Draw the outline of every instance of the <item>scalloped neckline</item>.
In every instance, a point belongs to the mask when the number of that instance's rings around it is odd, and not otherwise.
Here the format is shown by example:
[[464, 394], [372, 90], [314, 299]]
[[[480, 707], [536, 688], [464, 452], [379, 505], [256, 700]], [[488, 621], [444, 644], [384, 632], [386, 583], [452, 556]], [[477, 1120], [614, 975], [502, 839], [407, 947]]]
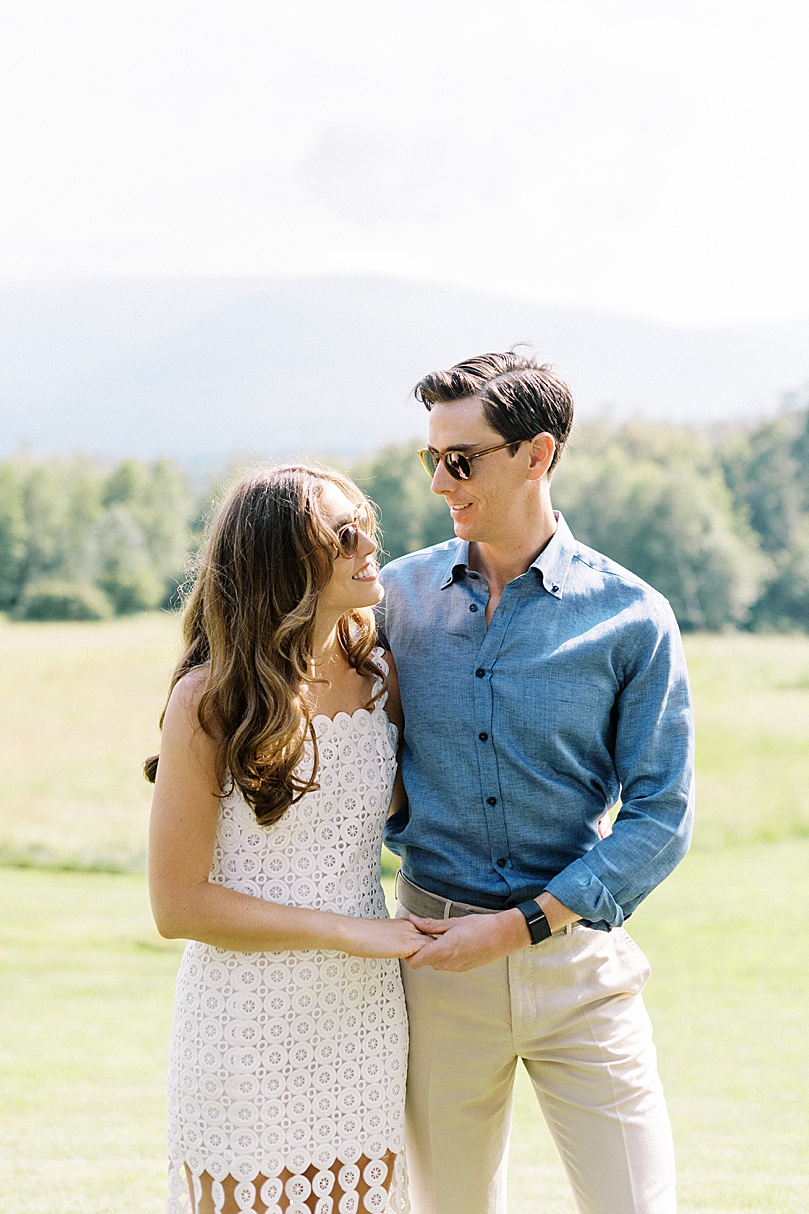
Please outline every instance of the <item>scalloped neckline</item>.
[[332, 718], [324, 713], [315, 714], [311, 719], [313, 725], [319, 721], [325, 721], [330, 724], [335, 724], [339, 718], [346, 718], [352, 722], [359, 714], [364, 713], [371, 719], [377, 711], [381, 711], [386, 718], [389, 724], [394, 724], [390, 719], [384, 706], [378, 703], [370, 711], [362, 705], [350, 713], [340, 709]]
[[[395, 723], [391, 721], [384, 704], [378, 701], [370, 711], [362, 705], [350, 713], [340, 710], [332, 717], [324, 713], [313, 714], [311, 721], [313, 727], [317, 721], [324, 720], [333, 726], [340, 717], [347, 717], [351, 723], [361, 713], [365, 713], [371, 720], [378, 709], [383, 712], [389, 726], [398, 729]], [[371, 654], [380, 656], [386, 673], [375, 680], [372, 689], [372, 695], [376, 694], [382, 680], [386, 676], [388, 669], [383, 657], [384, 649], [380, 646], [376, 646], [372, 649]], [[384, 697], [385, 704], [387, 701], [387, 691]]]

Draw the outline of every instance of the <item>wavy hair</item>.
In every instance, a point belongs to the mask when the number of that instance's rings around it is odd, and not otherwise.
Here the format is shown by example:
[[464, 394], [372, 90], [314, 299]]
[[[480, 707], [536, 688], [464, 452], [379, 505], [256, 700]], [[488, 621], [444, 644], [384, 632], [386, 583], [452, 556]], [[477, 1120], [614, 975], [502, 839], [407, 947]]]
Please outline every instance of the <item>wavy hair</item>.
[[[195, 576], [185, 601], [182, 630], [185, 649], [173, 675], [169, 695], [180, 678], [193, 669], [207, 665], [211, 670], [197, 710], [200, 727], [218, 742], [217, 775], [223, 795], [237, 786], [263, 826], [276, 823], [293, 802], [316, 786], [318, 759], [310, 701], [303, 684], [313, 682], [309, 674], [318, 597], [331, 579], [338, 538], [323, 509], [320, 495], [324, 483], [334, 483], [356, 507], [367, 507], [373, 528], [375, 518], [369, 502], [350, 479], [334, 471], [308, 465], [287, 465], [250, 474], [229, 490], [217, 513], [196, 562]], [[377, 636], [372, 608], [357, 608], [346, 613], [338, 622], [338, 638], [349, 664], [364, 676], [380, 675], [370, 656]], [[312, 769], [303, 777], [296, 773], [307, 750], [307, 738], [312, 742]], [[154, 783], [159, 758], [156, 754], [144, 762], [145, 777]], [[369, 709], [381, 691], [368, 702]]]

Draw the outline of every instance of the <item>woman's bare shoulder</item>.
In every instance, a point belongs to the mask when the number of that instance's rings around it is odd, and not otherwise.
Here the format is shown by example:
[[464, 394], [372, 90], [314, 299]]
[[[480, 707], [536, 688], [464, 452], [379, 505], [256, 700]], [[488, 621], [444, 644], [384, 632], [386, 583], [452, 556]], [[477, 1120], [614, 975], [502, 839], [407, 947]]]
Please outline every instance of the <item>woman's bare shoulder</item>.
[[172, 690], [166, 709], [166, 720], [174, 719], [193, 718], [198, 725], [197, 714], [200, 700], [208, 685], [210, 674], [210, 666], [202, 665], [193, 668], [180, 677]]

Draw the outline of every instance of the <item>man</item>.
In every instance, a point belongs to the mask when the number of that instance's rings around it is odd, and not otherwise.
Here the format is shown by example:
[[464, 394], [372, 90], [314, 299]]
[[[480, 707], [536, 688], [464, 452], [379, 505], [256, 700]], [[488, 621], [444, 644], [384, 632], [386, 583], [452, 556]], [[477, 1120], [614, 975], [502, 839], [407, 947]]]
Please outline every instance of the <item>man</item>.
[[[408, 804], [389, 819], [385, 842], [402, 857], [397, 909], [434, 937], [404, 970], [412, 1041], [408, 1085], [408, 1145], [414, 1214], [501, 1214], [505, 1209], [505, 1164], [516, 1062], [522, 1059], [565, 1165], [579, 1209], [586, 1214], [672, 1214], [676, 1207], [671, 1133], [642, 995], [649, 964], [621, 925], [642, 899], [675, 867], [688, 848], [691, 827], [693, 736], [687, 677], [678, 629], [667, 601], [639, 578], [577, 542], [551, 504], [551, 477], [570, 431], [573, 405], [567, 385], [533, 358], [511, 352], [482, 356], [425, 377], [414, 390], [429, 412], [429, 447], [420, 455], [452, 514], [456, 539], [393, 561], [384, 571], [380, 626], [396, 661], [405, 717], [402, 764]], [[605, 812], [622, 800], [611, 834], [599, 828]]]

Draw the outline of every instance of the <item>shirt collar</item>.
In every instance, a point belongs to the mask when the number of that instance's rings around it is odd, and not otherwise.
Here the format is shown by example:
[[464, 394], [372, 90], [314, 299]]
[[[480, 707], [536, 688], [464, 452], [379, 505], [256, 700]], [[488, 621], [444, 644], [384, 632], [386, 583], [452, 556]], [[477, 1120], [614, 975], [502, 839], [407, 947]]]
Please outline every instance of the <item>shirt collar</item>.
[[568, 525], [559, 511], [553, 511], [557, 521], [557, 528], [551, 539], [532, 565], [541, 576], [544, 588], [558, 599], [562, 597], [569, 568], [575, 554], [577, 545]]
[[439, 587], [443, 589], [451, 584], [455, 579], [457, 570], [464, 570], [468, 568], [468, 555], [469, 547], [468, 542], [457, 539], [449, 543], [447, 562], [442, 570], [443, 576]]
[[[576, 542], [563, 516], [557, 511], [553, 511], [557, 521], [556, 531], [546, 546], [530, 567], [536, 569], [546, 590], [557, 598], [562, 597], [568, 571], [576, 550]], [[457, 576], [456, 571], [467, 570], [469, 546], [467, 541], [450, 541], [446, 564], [442, 570], [443, 576], [439, 587], [443, 589], [451, 584]]]

